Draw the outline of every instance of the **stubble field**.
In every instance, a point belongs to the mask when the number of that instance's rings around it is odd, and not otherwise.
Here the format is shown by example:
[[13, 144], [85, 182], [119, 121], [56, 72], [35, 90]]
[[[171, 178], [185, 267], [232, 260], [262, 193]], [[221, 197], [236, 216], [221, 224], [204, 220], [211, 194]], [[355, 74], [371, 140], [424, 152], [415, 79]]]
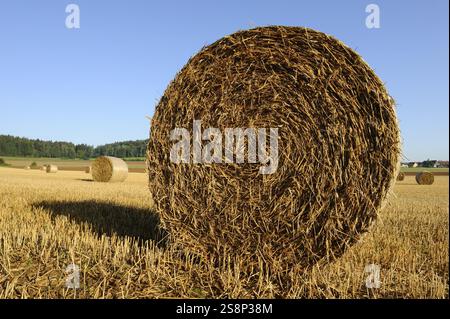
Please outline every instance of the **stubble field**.
[[[190, 255], [176, 250], [162, 240], [163, 236], [158, 229], [158, 218], [152, 209], [146, 174], [131, 172], [126, 182], [117, 184], [106, 184], [91, 182], [90, 175], [78, 171], [61, 171], [56, 174], [47, 174], [43, 171], [0, 168], [0, 298], [130, 298], [279, 297], [278, 292], [263, 278], [258, 278], [258, 286], [249, 290], [245, 278], [239, 277], [239, 268], [216, 269], [211, 265], [199, 263]], [[448, 176], [436, 176], [432, 186], [417, 185], [413, 176], [406, 176], [405, 181], [397, 182], [394, 195], [383, 210], [377, 223], [367, 235], [334, 263], [316, 267], [309, 272], [298, 276], [298, 285], [282, 297], [295, 298], [449, 298], [448, 236], [449, 226], [448, 206], [449, 202]], [[380, 268], [380, 288], [366, 288], [365, 267], [371, 263]], [[72, 263], [80, 268], [80, 288], [66, 288], [67, 268]]]

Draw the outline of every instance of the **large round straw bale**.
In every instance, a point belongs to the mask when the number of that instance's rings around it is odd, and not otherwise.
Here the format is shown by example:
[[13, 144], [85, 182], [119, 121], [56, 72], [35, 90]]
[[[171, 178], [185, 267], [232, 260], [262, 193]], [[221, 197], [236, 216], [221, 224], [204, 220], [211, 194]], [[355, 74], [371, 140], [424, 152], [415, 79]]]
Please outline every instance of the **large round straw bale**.
[[405, 178], [405, 173], [403, 172], [399, 172], [397, 176], [397, 179], [395, 180], [399, 181], [403, 181]]
[[91, 168], [92, 176], [95, 181], [102, 182], [123, 182], [127, 178], [128, 174], [128, 166], [122, 159], [114, 157], [108, 156], [100, 156], [92, 163]]
[[424, 171], [417, 173], [415, 178], [417, 183], [420, 185], [430, 185], [434, 183], [434, 176], [431, 172], [427, 171]]
[[56, 173], [58, 171], [58, 167], [55, 165], [47, 165], [46, 170], [47, 173]]
[[[204, 48], [188, 62], [169, 85], [156, 108], [152, 121], [147, 154], [150, 190], [163, 224], [174, 242], [206, 259], [217, 261], [226, 256], [240, 259], [240, 269], [246, 265], [253, 271], [267, 270], [277, 273], [287, 273], [294, 268], [305, 269], [321, 260], [330, 260], [341, 255], [349, 245], [355, 243], [374, 221], [397, 176], [400, 156], [400, 138], [394, 103], [381, 81], [359, 55], [339, 41], [323, 33], [305, 28], [272, 26], [243, 31], [227, 36]], [[207, 128], [218, 128], [224, 137], [225, 128], [266, 128], [278, 128], [278, 165], [274, 174], [260, 174], [261, 163], [249, 163], [246, 156], [244, 164], [226, 163], [223, 150], [220, 155], [221, 163], [193, 164], [193, 120], [200, 120], [203, 132]], [[170, 158], [172, 147], [179, 140], [170, 140], [171, 132], [176, 128], [188, 129], [191, 146], [189, 163], [174, 163]], [[201, 141], [203, 147], [209, 141]]]

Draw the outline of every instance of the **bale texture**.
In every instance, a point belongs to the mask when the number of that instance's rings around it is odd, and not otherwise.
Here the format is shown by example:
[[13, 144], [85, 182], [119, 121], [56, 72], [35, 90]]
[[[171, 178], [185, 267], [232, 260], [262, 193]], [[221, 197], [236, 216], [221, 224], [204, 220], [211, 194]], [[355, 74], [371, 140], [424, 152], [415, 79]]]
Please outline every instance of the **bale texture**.
[[398, 172], [397, 179], [395, 180], [399, 181], [403, 181], [405, 178], [405, 173], [401, 172], [399, 174]]
[[[398, 174], [400, 147], [399, 131], [393, 99], [389, 96], [380, 80], [358, 54], [339, 41], [325, 34], [306, 28], [273, 26], [241, 31], [225, 37], [204, 48], [188, 62], [169, 85], [157, 106], [152, 120], [147, 155], [149, 187], [163, 226], [169, 232], [172, 241], [208, 260], [227, 260], [227, 256], [239, 259], [240, 268], [255, 272], [267, 271], [273, 274], [287, 274], [294, 268], [307, 269], [319, 261], [331, 260], [339, 256], [365, 232], [374, 221]], [[203, 129], [210, 127], [219, 128], [223, 133], [225, 128], [279, 128], [279, 164], [275, 173], [268, 175], [259, 174], [260, 163], [228, 164], [176, 164], [171, 162], [169, 155], [174, 142], [170, 140], [170, 132], [175, 128], [186, 128], [190, 133], [192, 146], [193, 120], [201, 120]]]
[[98, 182], [121, 182], [125, 181], [128, 176], [128, 166], [122, 159], [114, 157], [106, 156], [101, 156], [96, 159], [92, 164], [91, 168], [92, 174], [93, 179]]
[[430, 185], [434, 183], [434, 175], [430, 172], [426, 171], [422, 171], [422, 172], [417, 173], [415, 178], [417, 183], [420, 185]]
[[58, 171], [58, 167], [55, 165], [47, 165], [46, 168], [46, 172], [49, 173], [56, 173]]

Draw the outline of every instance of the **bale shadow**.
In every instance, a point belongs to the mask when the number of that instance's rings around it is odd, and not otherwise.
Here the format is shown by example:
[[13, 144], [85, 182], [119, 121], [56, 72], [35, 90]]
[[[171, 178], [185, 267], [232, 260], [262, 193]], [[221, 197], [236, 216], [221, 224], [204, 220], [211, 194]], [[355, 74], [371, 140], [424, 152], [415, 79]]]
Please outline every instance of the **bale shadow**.
[[75, 180], [86, 182], [94, 182], [94, 180], [92, 179], [77, 179]]
[[154, 212], [150, 210], [100, 201], [88, 200], [90, 201], [44, 201], [33, 204], [33, 208], [42, 208], [50, 212], [53, 219], [59, 216], [65, 216], [77, 223], [88, 223], [92, 229], [99, 237], [103, 235], [110, 236], [114, 234], [119, 237], [130, 237], [136, 240], [140, 247], [149, 241], [153, 241], [156, 246], [160, 248], [166, 248], [167, 234], [160, 226], [160, 220], [158, 215]]

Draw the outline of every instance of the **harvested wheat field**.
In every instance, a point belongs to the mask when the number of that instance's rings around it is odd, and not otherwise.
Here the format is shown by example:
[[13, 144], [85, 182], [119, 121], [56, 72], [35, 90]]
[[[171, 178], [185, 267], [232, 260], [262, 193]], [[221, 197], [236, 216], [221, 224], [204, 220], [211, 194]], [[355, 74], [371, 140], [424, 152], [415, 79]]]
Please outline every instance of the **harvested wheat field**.
[[[62, 171], [57, 174], [47, 174], [41, 171], [0, 168], [0, 298], [145, 298], [264, 297], [279, 297], [279, 292], [262, 277], [256, 289], [248, 289], [245, 280], [239, 277], [240, 266], [215, 268], [175, 249], [161, 240], [164, 234], [158, 231], [158, 218], [152, 211], [152, 204], [148, 199], [147, 174], [130, 173], [125, 182], [108, 184], [92, 182], [83, 171], [76, 172]], [[325, 266], [316, 266], [308, 273], [297, 276], [297, 283], [283, 296], [290, 298], [448, 298], [448, 244], [448, 176], [436, 176], [434, 185], [417, 185], [413, 176], [407, 176], [395, 185], [394, 195], [383, 209], [373, 229], [335, 261]], [[364, 270], [368, 264], [377, 264], [380, 268], [381, 288], [368, 289], [365, 284], [368, 275]], [[73, 263], [80, 267], [80, 289], [66, 289], [66, 267]]]

